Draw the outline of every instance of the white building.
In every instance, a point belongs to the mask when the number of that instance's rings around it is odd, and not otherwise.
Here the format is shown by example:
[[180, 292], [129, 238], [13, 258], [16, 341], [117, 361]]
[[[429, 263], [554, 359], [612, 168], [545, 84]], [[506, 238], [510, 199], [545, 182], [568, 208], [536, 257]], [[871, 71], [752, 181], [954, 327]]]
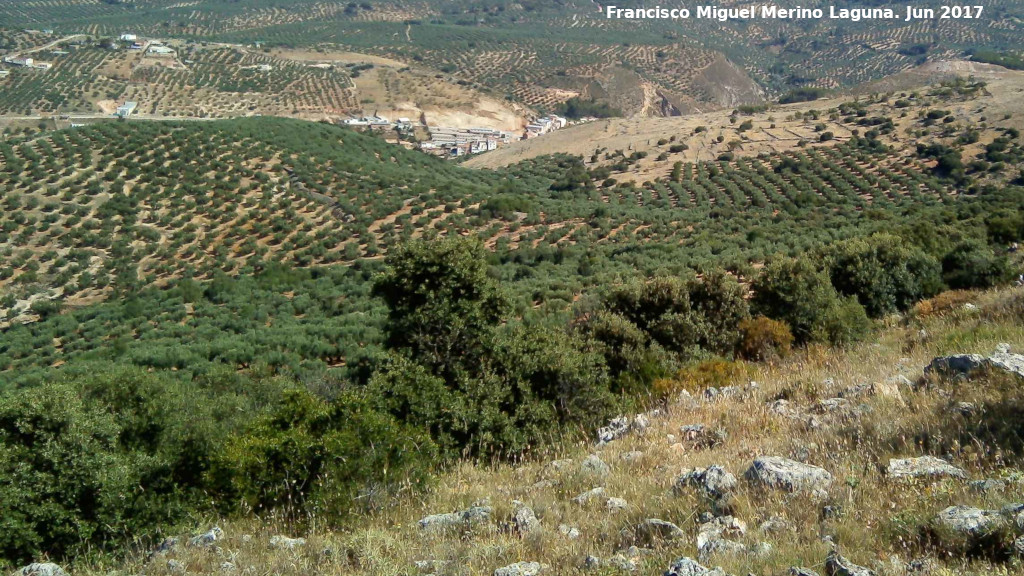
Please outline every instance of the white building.
[[123, 42], [136, 42], [138, 39], [137, 35], [128, 33], [120, 35], [119, 40]]
[[23, 58], [14, 56], [12, 57], [5, 57], [3, 61], [6, 63], [18, 66], [31, 67], [33, 66], [34, 62], [33, 58], [29, 57]]
[[4, 57], [3, 62], [16, 66], [20, 66], [28, 68], [47, 70], [52, 68], [53, 64], [49, 62], [45, 62], [37, 61], [30, 57], [21, 58], [23, 57], [11, 56], [13, 57]]
[[124, 105], [118, 107], [116, 111], [115, 116], [120, 118], [125, 119], [129, 117], [134, 113], [137, 108], [138, 104], [132, 101], [126, 101]]

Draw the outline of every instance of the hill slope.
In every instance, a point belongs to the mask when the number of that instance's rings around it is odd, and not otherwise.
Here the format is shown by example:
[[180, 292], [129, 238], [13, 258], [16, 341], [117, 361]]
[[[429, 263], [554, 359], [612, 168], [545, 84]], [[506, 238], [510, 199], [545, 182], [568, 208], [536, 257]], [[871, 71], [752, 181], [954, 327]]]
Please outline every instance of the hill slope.
[[[519, 561], [545, 564], [545, 574], [663, 573], [675, 559], [688, 556], [735, 574], [783, 575], [793, 565], [833, 574], [824, 565], [832, 541], [847, 559], [884, 575], [926, 572], [934, 575], [1014, 573], [1021, 561], [1008, 557], [1016, 527], [988, 542], [943, 532], [935, 517], [951, 504], [997, 510], [1024, 497], [1020, 419], [1024, 404], [1019, 381], [1001, 372], [975, 373], [967, 383], [924, 375], [922, 369], [937, 355], [972, 352], [989, 355], [1001, 341], [1024, 346], [1024, 294], [1018, 289], [938, 298], [871, 341], [842, 352], [813, 348], [775, 366], [742, 365], [724, 374], [685, 372], [672, 385], [688, 391], [653, 415], [645, 428], [607, 444], [563, 446], [519, 464], [493, 466], [465, 463], [442, 476], [428, 492], [369, 514], [342, 532], [316, 525], [301, 543], [279, 538], [298, 535], [290, 524], [274, 519], [229, 522], [211, 547], [174, 546], [148, 557], [144, 554], [119, 569], [131, 572], [217, 574], [225, 569], [286, 574], [497, 574], [496, 569]], [[778, 456], [823, 467], [834, 479], [820, 496], [761, 488], [741, 476], [760, 456]], [[710, 498], [696, 485], [676, 485], [682, 472], [719, 465], [739, 479], [726, 500]], [[964, 472], [909, 480], [896, 478], [889, 460], [925, 456], [941, 457]], [[731, 514], [727, 529], [702, 552], [698, 548], [710, 517]], [[475, 521], [439, 529], [444, 519], [428, 515], [467, 509], [484, 505]], [[642, 528], [650, 517], [671, 522], [681, 530]], [[583, 505], [573, 500], [596, 487], [604, 488]]]
[[[440, 71], [497, 98], [508, 97], [535, 109], [548, 109], [578, 94], [609, 98], [627, 113], [656, 113], [758, 103], [796, 88], [813, 87], [828, 89], [847, 87], [882, 78], [926, 62], [961, 57], [970, 50], [1016, 58], [1021, 30], [1021, 3], [1009, 0], [986, 6], [981, 18], [898, 20], [767, 19], [618, 20], [606, 18], [598, 5], [586, 0], [507, 2], [503, 0], [390, 0], [350, 3], [302, 0], [289, 3], [155, 0], [97, 2], [93, 0], [63, 0], [45, 3], [8, 3], [0, 7], [0, 25], [14, 30], [51, 27], [59, 33], [83, 33], [114, 38], [128, 30], [145, 36], [263, 46], [337, 48], [378, 56]], [[344, 73], [322, 79], [332, 88], [312, 94], [301, 88], [284, 94], [304, 108], [309, 104], [302, 96], [323, 97], [322, 109], [340, 110], [355, 105]], [[623, 66], [636, 77], [607, 93], [607, 79]], [[637, 92], [657, 93], [673, 106], [650, 107]], [[782, 2], [783, 7], [827, 8], [828, 2], [818, 1]], [[935, 8], [943, 3], [929, 0], [914, 7]], [[633, 0], [623, 0], [620, 9], [644, 5]], [[727, 1], [721, 7], [746, 6], [740, 1]], [[906, 8], [892, 4], [898, 14]]]

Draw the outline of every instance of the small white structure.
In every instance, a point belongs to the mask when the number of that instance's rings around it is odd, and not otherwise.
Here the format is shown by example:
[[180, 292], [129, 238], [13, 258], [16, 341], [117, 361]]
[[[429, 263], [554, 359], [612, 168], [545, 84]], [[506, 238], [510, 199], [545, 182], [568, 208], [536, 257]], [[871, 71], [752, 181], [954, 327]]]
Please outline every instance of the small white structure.
[[273, 70], [273, 66], [268, 64], [259, 64], [257, 67], [258, 70], [262, 72], [269, 72]]
[[29, 68], [45, 70], [52, 68], [53, 64], [49, 62], [45, 62], [37, 61], [30, 57], [7, 56], [9, 57], [4, 57], [3, 62], [11, 65]]
[[120, 117], [118, 118], [126, 119], [132, 115], [137, 108], [138, 104], [132, 101], [126, 101], [123, 105], [118, 107], [116, 110], [115, 116]]
[[17, 66], [32, 67], [34, 63], [33, 58], [29, 57], [23, 58], [15, 56], [5, 57], [3, 61], [6, 63], [11, 64]]
[[138, 39], [137, 35], [128, 33], [120, 35], [119, 40], [123, 42], [136, 42]]
[[160, 45], [151, 45], [148, 49], [148, 53], [156, 55], [171, 55], [175, 54], [175, 50], [166, 46]]

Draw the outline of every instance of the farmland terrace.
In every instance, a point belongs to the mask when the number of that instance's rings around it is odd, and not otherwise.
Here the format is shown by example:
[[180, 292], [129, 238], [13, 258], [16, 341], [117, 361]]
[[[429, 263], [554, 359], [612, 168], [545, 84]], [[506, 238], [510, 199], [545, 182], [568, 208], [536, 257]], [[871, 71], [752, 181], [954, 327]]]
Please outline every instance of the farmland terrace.
[[[1024, 4], [1019, 0], [1003, 0], [987, 7], [982, 19], [893, 22], [852, 22], [769, 20], [734, 21], [692, 20], [685, 22], [605, 20], [595, 4], [584, 0], [508, 2], [503, 0], [438, 2], [406, 0], [351, 3], [302, 0], [290, 3], [152, 0], [119, 3], [84, 0], [49, 0], [0, 5], [0, 25], [13, 29], [50, 27], [58, 33], [87, 33], [98, 37], [116, 36], [128, 30], [141, 35], [281, 47], [310, 47], [326, 50], [343, 49], [423, 66], [451, 75], [495, 97], [509, 97], [537, 109], [550, 108], [575, 95], [611, 100], [627, 113], [650, 110], [637, 100], [645, 90], [657, 93], [666, 104], [658, 113], [757, 103], [796, 88], [841, 89], [898, 73], [928, 61], [962, 57], [970, 51], [1012, 54], [1017, 50]], [[626, 82], [617, 81], [615, 69], [623, 65], [634, 75]], [[799, 3], [807, 8], [827, 4], [813, 0]], [[941, 4], [930, 0], [920, 7]], [[625, 0], [622, 7], [639, 4]]]

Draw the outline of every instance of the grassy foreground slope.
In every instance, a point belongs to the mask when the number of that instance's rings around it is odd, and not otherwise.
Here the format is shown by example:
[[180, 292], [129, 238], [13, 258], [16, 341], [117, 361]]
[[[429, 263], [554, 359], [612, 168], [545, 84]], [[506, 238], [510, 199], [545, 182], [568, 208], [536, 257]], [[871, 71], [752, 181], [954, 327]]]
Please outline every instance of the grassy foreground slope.
[[[496, 568], [524, 560], [547, 564], [547, 574], [619, 574], [622, 570], [608, 563], [616, 553], [635, 565], [638, 574], [660, 574], [679, 556], [698, 557], [696, 539], [701, 516], [713, 507], [695, 488], [672, 489], [676, 478], [686, 469], [719, 465], [740, 478], [730, 513], [746, 525], [746, 535], [728, 537], [761, 551], [754, 553], [715, 552], [702, 561], [735, 574], [785, 574], [790, 566], [802, 566], [822, 572], [831, 537], [846, 558], [885, 575], [907, 574], [909, 564], [936, 575], [1019, 573], [1020, 560], [1007, 558], [1008, 540], [967, 548], [942, 537], [933, 519], [941, 509], [960, 504], [995, 510], [1024, 498], [1022, 419], [1024, 400], [1019, 381], [1000, 373], [976, 374], [966, 382], [925, 376], [921, 370], [937, 355], [973, 352], [987, 355], [1003, 341], [1018, 352], [1024, 343], [1024, 293], [1020, 287], [988, 292], [948, 293], [919, 305], [914, 312], [868, 341], [841, 352], [814, 346], [774, 365], [741, 365], [732, 372], [682, 372], [670, 385], [690, 392], [665, 406], [644, 434], [633, 434], [599, 448], [589, 443], [562, 446], [519, 463], [488, 466], [465, 463], [442, 475], [432, 489], [365, 516], [342, 532], [314, 526], [301, 546], [270, 545], [278, 535], [294, 536], [294, 527], [277, 517], [227, 522], [213, 548], [177, 546], [149, 557], [147, 550], [125, 565], [82, 568], [78, 573], [217, 574], [229, 569], [242, 573], [395, 575], [436, 573], [440, 575], [491, 574]], [[824, 500], [756, 488], [740, 476], [761, 455], [781, 456], [818, 465], [832, 473], [834, 481]], [[889, 459], [924, 455], [941, 457], [966, 470], [966, 479], [942, 478], [899, 481], [885, 475]], [[484, 501], [494, 509], [491, 517], [475, 526], [439, 534], [424, 531], [417, 522], [428, 515], [462, 510]], [[677, 538], [645, 540], [636, 527], [648, 517], [674, 522], [684, 533]], [[541, 528], [524, 536], [515, 527], [516, 500], [532, 508]], [[720, 432], [715, 443], [705, 445], [681, 434], [681, 427], [695, 423]], [[608, 475], [589, 473], [581, 464], [592, 453], [609, 465]], [[583, 507], [572, 498], [599, 485], [605, 493]], [[588, 554], [605, 560], [602, 569], [583, 570]], [[735, 396], [707, 394], [709, 387], [736, 386]], [[624, 509], [607, 508], [607, 497], [624, 498]], [[1000, 480], [981, 492], [971, 482], [986, 479]], [[578, 538], [569, 538], [561, 526], [578, 529]]]

